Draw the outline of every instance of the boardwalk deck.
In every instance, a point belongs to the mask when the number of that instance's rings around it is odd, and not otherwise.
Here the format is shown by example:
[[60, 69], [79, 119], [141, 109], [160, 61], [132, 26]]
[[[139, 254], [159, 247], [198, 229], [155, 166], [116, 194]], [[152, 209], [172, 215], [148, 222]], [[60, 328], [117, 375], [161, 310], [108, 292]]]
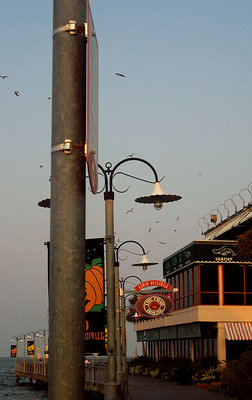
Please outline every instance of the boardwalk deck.
[[[15, 372], [16, 382], [18, 382], [20, 377], [30, 379], [30, 381], [34, 381], [37, 383], [44, 383], [48, 382], [48, 365], [46, 360], [42, 361], [37, 360], [33, 361], [27, 360], [16, 360]], [[85, 386], [86, 390], [98, 391], [104, 393], [105, 389], [105, 385], [108, 381], [108, 371], [106, 365], [92, 364], [93, 363], [86, 365], [85, 370]]]

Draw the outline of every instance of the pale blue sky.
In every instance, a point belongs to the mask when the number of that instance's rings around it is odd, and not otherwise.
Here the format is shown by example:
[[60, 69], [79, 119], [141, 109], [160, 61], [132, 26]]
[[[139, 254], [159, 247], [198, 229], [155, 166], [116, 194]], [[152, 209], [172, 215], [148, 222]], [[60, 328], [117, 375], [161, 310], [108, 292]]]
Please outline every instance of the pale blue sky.
[[[162, 260], [176, 250], [194, 240], [202, 238], [198, 219], [251, 183], [251, 127], [252, 123], [251, 34], [252, 1], [212, 0], [154, 0], [90, 0], [99, 46], [99, 161], [103, 166], [108, 160], [114, 164], [132, 153], [151, 162], [161, 178], [164, 174], [163, 191], [182, 195], [183, 199], [156, 212], [153, 206], [134, 204], [134, 198], [152, 191], [152, 186], [118, 176], [118, 188], [131, 187], [127, 193], [115, 195], [115, 230], [120, 240], [137, 240], [150, 252], [148, 258], [161, 264], [144, 274], [130, 266], [137, 259], [131, 256], [121, 263], [121, 277], [136, 273], [143, 279], [162, 278]], [[5, 80], [0, 79], [1, 195], [0, 336], [0, 356], [8, 355], [11, 336], [47, 327], [46, 249], [43, 243], [49, 239], [49, 211], [38, 207], [38, 201], [49, 196], [51, 102], [46, 98], [51, 95], [52, 17], [52, 0], [1, 0], [0, 57], [0, 75], [9, 75]], [[104, 236], [104, 207], [103, 194], [93, 196], [89, 191], [87, 202], [87, 237]], [[128, 163], [123, 171], [151, 179], [152, 175], [144, 166]], [[129, 342], [130, 354], [134, 353], [133, 339]], [[115, 72], [122, 72], [126, 78], [115, 77]], [[20, 91], [20, 97], [15, 96], [14, 90]], [[133, 213], [125, 214], [133, 206]], [[247, 203], [250, 197], [243, 193]]]

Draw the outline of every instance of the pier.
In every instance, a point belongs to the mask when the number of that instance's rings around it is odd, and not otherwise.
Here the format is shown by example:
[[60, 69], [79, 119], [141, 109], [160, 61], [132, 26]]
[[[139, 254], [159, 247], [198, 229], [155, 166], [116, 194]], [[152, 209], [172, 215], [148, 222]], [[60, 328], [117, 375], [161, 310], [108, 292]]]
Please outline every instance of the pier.
[[[16, 383], [18, 383], [20, 378], [25, 378], [29, 379], [31, 383], [44, 384], [48, 382], [48, 365], [47, 361], [43, 361], [37, 360], [16, 360], [15, 371]], [[108, 370], [106, 364], [102, 363], [91, 363], [85, 365], [85, 390], [90, 391], [97, 391], [105, 394], [105, 386], [108, 381]]]

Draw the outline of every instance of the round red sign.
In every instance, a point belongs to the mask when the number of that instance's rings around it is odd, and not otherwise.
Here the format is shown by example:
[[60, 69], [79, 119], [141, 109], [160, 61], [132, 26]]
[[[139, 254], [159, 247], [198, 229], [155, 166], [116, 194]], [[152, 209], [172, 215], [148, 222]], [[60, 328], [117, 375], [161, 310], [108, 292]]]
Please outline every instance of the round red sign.
[[174, 303], [169, 297], [157, 294], [152, 294], [154, 295], [148, 295], [139, 297], [139, 298], [135, 304], [135, 308], [138, 314], [145, 317], [154, 318], [162, 317], [169, 314], [173, 309], [174, 307]]

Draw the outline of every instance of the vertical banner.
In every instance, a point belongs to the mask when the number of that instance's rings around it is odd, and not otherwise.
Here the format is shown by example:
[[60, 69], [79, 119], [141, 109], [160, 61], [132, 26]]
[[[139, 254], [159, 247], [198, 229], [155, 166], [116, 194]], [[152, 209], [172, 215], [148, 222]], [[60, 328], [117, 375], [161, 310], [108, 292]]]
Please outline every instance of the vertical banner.
[[34, 355], [34, 340], [32, 341], [27, 341], [27, 355]]
[[105, 325], [106, 321], [105, 310], [104, 287], [104, 238], [99, 238], [97, 239], [86, 239], [86, 254], [85, 277], [85, 316], [86, 320], [85, 339], [85, 353], [93, 353], [106, 354], [105, 345]]
[[11, 349], [10, 356], [12, 357], [16, 357], [17, 355], [17, 345], [11, 345]]

